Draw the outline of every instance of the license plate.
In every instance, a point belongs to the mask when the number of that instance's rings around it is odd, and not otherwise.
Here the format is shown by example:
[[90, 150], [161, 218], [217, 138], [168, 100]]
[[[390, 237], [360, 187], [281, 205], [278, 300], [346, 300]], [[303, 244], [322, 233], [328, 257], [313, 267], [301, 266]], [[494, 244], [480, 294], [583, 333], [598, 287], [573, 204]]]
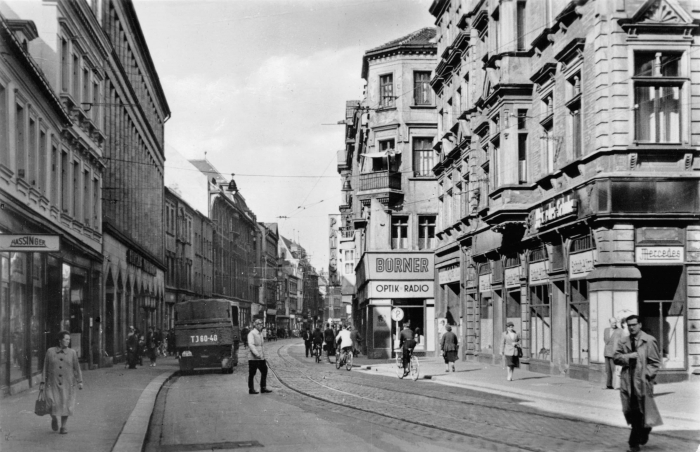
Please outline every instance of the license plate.
[[216, 334], [212, 334], [210, 335], [191, 335], [189, 336], [191, 345], [192, 344], [206, 343], [213, 342], [217, 342], [218, 340], [218, 335]]
[[192, 356], [192, 352], [190, 351], [183, 351], [181, 355], [183, 357], [190, 357]]

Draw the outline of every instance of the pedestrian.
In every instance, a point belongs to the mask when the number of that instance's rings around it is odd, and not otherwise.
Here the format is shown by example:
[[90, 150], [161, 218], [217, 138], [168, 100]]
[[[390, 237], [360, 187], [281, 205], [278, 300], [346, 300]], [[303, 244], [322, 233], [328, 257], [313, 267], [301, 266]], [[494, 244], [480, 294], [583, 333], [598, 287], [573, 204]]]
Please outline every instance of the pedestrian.
[[311, 333], [309, 329], [305, 329], [302, 334], [302, 338], [304, 342], [305, 348], [305, 352], [307, 359], [311, 353], [312, 341], [312, 337]]
[[452, 327], [448, 324], [441, 340], [441, 348], [446, 367], [446, 372], [449, 372], [451, 363], [452, 372], [456, 372], [455, 367], [455, 362], [458, 356], [458, 339], [456, 334], [452, 333]]
[[149, 367], [155, 367], [157, 359], [157, 339], [155, 331], [153, 326], [150, 326], [147, 333], [146, 338], [146, 353], [150, 361]]
[[175, 354], [175, 334], [173, 329], [172, 328], [168, 331], [167, 336], [167, 351], [169, 356], [171, 356]]
[[611, 317], [609, 320], [610, 327], [604, 330], [604, 350], [606, 379], [606, 389], [614, 389], [614, 378], [616, 371], [616, 367], [614, 361], [614, 355], [617, 345], [617, 344], [624, 334], [622, 328], [618, 328], [618, 322], [615, 317]]
[[626, 320], [629, 336], [621, 338], [618, 342], [614, 355], [615, 364], [622, 366], [620, 381], [620, 393], [623, 413], [631, 430], [628, 441], [629, 451], [636, 452], [640, 450], [640, 445], [645, 445], [648, 441], [652, 428], [663, 424], [660, 414], [656, 406], [653, 395], [653, 389], [654, 381], [660, 365], [660, 357], [657, 343], [654, 337], [642, 331], [642, 323], [637, 315], [630, 315]]
[[362, 337], [360, 336], [359, 332], [360, 331], [355, 329], [350, 326], [350, 327], [347, 328], [351, 331], [351, 337], [353, 341], [353, 352], [356, 357], [360, 354], [360, 345], [362, 341]]
[[[316, 327], [312, 333], [312, 337], [313, 347], [319, 347], [321, 350], [324, 344], [324, 334], [325, 333], [321, 332], [320, 328]], [[319, 355], [321, 355], [321, 353], [319, 350]]]
[[260, 383], [260, 393], [270, 393], [273, 391], [266, 389], [267, 366], [264, 353], [264, 339], [261, 333], [263, 329], [263, 324], [261, 320], [254, 321], [254, 328], [248, 333], [248, 341], [249, 351], [248, 355], [249, 369], [249, 376], [248, 380], [249, 394], [258, 394], [259, 392], [255, 390], [254, 383], [256, 371], [259, 369], [261, 374]]
[[145, 338], [143, 335], [139, 335], [138, 357], [138, 365], [143, 366], [143, 356], [147, 355], [147, 350]]
[[410, 326], [410, 322], [406, 320], [403, 324], [403, 328], [399, 335], [399, 347], [402, 348], [402, 366], [404, 370], [403, 376], [407, 376], [410, 372], [410, 359], [416, 344], [414, 333]]
[[334, 344], [335, 338], [334, 330], [332, 329], [330, 324], [326, 324], [326, 328], [324, 332], [324, 338], [327, 355], [327, 359], [328, 363], [331, 363], [330, 356], [335, 354], [335, 348]]
[[241, 336], [244, 348], [245, 350], [247, 347], [247, 337], [250, 330], [248, 327], [249, 326], [244, 326], [241, 332]]
[[136, 369], [136, 364], [138, 360], [138, 338], [136, 335], [134, 327], [130, 325], [126, 343], [127, 357], [127, 365], [129, 369]]
[[78, 358], [77, 352], [69, 347], [71, 338], [69, 331], [60, 331], [57, 336], [59, 346], [50, 348], [46, 353], [40, 389], [44, 389], [46, 400], [50, 410], [51, 420], [51, 427], [54, 432], [59, 430], [57, 416], [61, 416], [60, 434], [67, 434], [66, 424], [68, 417], [73, 415], [76, 402], [76, 384], [79, 390], [83, 390], [83, 380]]
[[506, 324], [507, 331], [504, 332], [502, 336], [501, 347], [501, 355], [503, 355], [507, 369], [507, 380], [512, 382], [514, 369], [519, 366], [520, 337], [514, 329], [514, 323], [509, 321]]

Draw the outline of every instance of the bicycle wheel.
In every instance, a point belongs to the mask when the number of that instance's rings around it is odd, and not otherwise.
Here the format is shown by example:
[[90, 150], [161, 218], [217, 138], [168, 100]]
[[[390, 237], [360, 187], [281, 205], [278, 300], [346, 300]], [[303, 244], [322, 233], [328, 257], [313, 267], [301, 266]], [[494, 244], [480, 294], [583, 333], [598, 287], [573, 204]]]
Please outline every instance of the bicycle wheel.
[[319, 363], [320, 361], [320, 352], [318, 348], [316, 348], [315, 351], [315, 357], [316, 363]]
[[413, 381], [416, 381], [419, 377], [419, 364], [418, 359], [414, 356], [412, 356], [410, 362], [410, 374]]
[[400, 354], [396, 353], [396, 373], [399, 378], [399, 379], [403, 379], [404, 373], [402, 362], [402, 358]]
[[342, 360], [341, 355], [340, 353], [336, 353], [335, 356], [335, 363], [336, 369], [338, 369], [340, 368], [342, 364]]
[[346, 351], [346, 370], [349, 371], [352, 369], [353, 360], [353, 356], [352, 352], [347, 353]]

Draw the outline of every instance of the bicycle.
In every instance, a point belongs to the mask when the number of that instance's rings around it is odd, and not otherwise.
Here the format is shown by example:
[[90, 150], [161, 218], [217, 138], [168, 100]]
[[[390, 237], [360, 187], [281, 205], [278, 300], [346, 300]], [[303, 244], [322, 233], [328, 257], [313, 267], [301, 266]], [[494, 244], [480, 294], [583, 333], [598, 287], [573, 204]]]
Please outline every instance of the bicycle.
[[353, 354], [350, 350], [343, 350], [343, 351], [336, 353], [336, 360], [335, 364], [337, 370], [344, 365], [346, 366], [346, 370], [348, 371], [352, 370]]
[[322, 348], [320, 344], [314, 344], [313, 349], [313, 354], [315, 358], [316, 363], [319, 363], [321, 359], [322, 353]]
[[[411, 351], [410, 353], [411, 356], [409, 362], [409, 374], [412, 380], [415, 381], [419, 378], [419, 363], [417, 358]], [[402, 352], [396, 352], [396, 372], [399, 379], [403, 379], [406, 375], [404, 371], [402, 357]]]

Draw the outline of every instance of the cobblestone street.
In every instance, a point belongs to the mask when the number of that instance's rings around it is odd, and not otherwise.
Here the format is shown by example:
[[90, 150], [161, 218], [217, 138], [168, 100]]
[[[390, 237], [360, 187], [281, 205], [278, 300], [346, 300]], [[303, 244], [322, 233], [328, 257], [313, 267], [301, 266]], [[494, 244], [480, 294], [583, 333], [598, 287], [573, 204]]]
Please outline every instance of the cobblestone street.
[[[186, 445], [224, 444], [239, 441], [256, 441], [267, 448], [274, 446], [287, 451], [292, 445], [303, 444], [313, 449], [326, 445], [343, 450], [390, 450], [403, 443], [397, 450], [440, 450], [444, 448], [474, 450], [581, 451], [624, 451], [629, 430], [539, 410], [523, 405], [520, 399], [434, 383], [428, 380], [401, 380], [362, 372], [357, 368], [349, 371], [305, 358], [303, 346], [290, 340], [269, 343], [268, 360], [271, 369], [268, 386], [276, 393], [269, 396], [248, 396], [246, 389], [247, 366], [244, 360], [231, 378], [221, 375], [198, 375], [179, 377], [159, 398], [154, 417], [156, 421], [148, 450], [179, 450]], [[698, 445], [697, 432], [672, 432], [653, 433], [645, 451], [695, 451]], [[259, 428], [251, 429], [249, 423], [259, 424]], [[160, 437], [159, 445], [152, 440]]]

